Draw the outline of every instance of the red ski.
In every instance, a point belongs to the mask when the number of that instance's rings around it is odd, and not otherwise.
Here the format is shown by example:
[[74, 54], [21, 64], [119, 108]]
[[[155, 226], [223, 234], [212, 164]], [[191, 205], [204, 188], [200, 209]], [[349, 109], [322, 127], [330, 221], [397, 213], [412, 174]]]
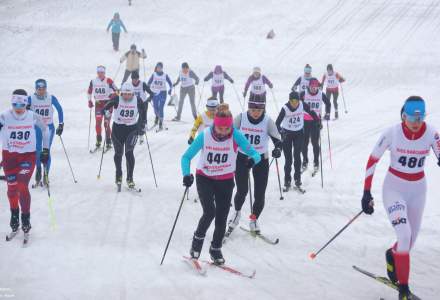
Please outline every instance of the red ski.
[[196, 259], [190, 258], [192, 257], [183, 256], [185, 262], [187, 262], [199, 275], [206, 276], [206, 269], [203, 268], [198, 260]]
[[226, 265], [217, 265], [210, 261], [202, 260], [202, 262], [211, 266], [216, 267], [233, 274], [236, 275], [247, 278], [252, 279], [254, 278], [256, 274], [256, 270], [255, 270], [249, 275], [250, 274], [245, 274], [233, 268]]

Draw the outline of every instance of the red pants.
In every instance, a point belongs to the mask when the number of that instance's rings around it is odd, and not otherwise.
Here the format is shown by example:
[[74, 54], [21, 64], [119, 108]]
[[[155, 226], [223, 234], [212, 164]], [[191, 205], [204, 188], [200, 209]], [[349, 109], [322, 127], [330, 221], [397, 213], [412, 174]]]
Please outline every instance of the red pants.
[[13, 153], [3, 150], [3, 165], [7, 183], [7, 194], [10, 204], [10, 209], [17, 209], [20, 205], [22, 213], [30, 213], [31, 197], [28, 186], [34, 170], [35, 166], [36, 155], [35, 152], [27, 153]]
[[[110, 128], [111, 113], [108, 118], [102, 115], [102, 110], [107, 102], [108, 101], [99, 101], [96, 103], [95, 110], [95, 119], [96, 123], [95, 128], [97, 136], [101, 136], [102, 130], [102, 122], [104, 118], [104, 125], [106, 137], [106, 139], [110, 139], [111, 137], [111, 126]], [[109, 111], [111, 112], [114, 110], [112, 109]]]

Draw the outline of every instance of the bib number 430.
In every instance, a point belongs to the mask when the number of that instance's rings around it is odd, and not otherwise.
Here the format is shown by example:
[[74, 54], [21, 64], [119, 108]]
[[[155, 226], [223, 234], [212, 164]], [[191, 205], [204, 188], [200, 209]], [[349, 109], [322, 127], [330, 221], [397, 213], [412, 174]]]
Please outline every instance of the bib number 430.
[[417, 157], [413, 157], [401, 156], [398, 160], [398, 161], [403, 167], [407, 167], [412, 168], [418, 167], [420, 168], [424, 166], [425, 158], [426, 157], [421, 157], [419, 160]]
[[209, 152], [207, 156], [207, 160], [211, 165], [214, 162], [218, 164], [222, 163], [226, 163], [228, 160], [228, 155], [226, 152], [225, 154], [215, 153]]
[[12, 131], [9, 138], [11, 139], [18, 140], [28, 140], [30, 136], [30, 131]]

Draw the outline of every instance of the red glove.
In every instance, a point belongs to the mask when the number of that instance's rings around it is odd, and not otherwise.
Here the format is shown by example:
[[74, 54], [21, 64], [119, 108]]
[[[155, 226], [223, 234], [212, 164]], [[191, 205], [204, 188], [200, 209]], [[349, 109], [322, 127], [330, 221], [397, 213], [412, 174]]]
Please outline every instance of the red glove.
[[90, 99], [88, 102], [88, 107], [91, 108], [94, 106], [92, 101]]

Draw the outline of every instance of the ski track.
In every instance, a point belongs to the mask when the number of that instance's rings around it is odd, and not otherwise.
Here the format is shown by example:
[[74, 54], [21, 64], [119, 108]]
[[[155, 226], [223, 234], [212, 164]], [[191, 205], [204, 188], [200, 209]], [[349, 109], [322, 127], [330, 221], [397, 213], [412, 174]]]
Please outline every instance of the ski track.
[[[430, 123], [439, 124], [440, 118], [436, 86], [440, 72], [438, 67], [439, 29], [440, 2], [432, 0], [338, 1], [310, 1], [299, 3], [283, 0], [256, 0], [252, 5], [243, 1], [208, 2], [197, 0], [146, 3], [134, 0], [132, 8], [127, 6], [127, 1], [111, 0], [104, 6], [97, 1], [67, 1], [4, 0], [0, 6], [0, 36], [3, 42], [0, 53], [4, 60], [0, 68], [0, 94], [4, 100], [0, 107], [6, 109], [12, 88], [21, 86], [32, 92], [35, 78], [43, 77], [49, 81], [49, 91], [59, 98], [65, 111], [65, 132], [63, 136], [78, 182], [74, 185], [60, 143], [56, 138], [52, 147], [51, 190], [58, 228], [51, 230], [46, 189], [32, 189], [32, 230], [29, 248], [21, 249], [22, 233], [0, 248], [0, 288], [10, 288], [16, 299], [137, 299], [144, 297], [159, 299], [230, 299], [236, 295], [243, 299], [396, 299], [396, 292], [355, 274], [350, 266], [355, 264], [385, 276], [383, 253], [394, 241], [394, 234], [382, 207], [380, 191], [388, 160], [387, 154], [377, 168], [372, 191], [377, 207], [374, 216], [362, 216], [312, 262], [307, 254], [317, 250], [359, 210], [365, 166], [370, 151], [384, 129], [399, 121], [399, 112], [403, 99], [410, 94], [421, 93], [428, 101]], [[226, 82], [225, 97], [235, 115], [241, 111], [235, 90], [240, 94], [252, 67], [258, 64], [274, 84], [274, 95], [268, 95], [267, 113], [275, 120], [278, 108], [286, 101], [293, 79], [297, 77], [306, 62], [312, 64], [315, 77], [321, 75], [327, 63], [333, 63], [337, 71], [347, 78], [344, 91], [349, 113], [341, 113], [340, 120], [329, 122], [331, 139], [333, 169], [330, 168], [326, 123], [322, 132], [324, 189], [320, 183], [320, 173], [311, 178], [309, 169], [303, 175], [304, 196], [290, 190], [280, 202], [276, 167], [271, 166], [264, 210], [260, 218], [263, 234], [281, 241], [274, 247], [236, 228], [223, 249], [227, 264], [244, 272], [258, 271], [254, 280], [240, 278], [215, 268], [209, 268], [207, 277], [198, 276], [182, 262], [182, 255], [187, 255], [201, 211], [200, 203], [194, 203], [196, 187], [191, 188], [190, 201], [185, 200], [164, 264], [159, 265], [184, 189], [181, 182], [180, 159], [186, 147], [193, 120], [186, 99], [182, 122], [171, 123], [176, 107], [165, 106], [166, 132], [147, 132], [158, 184], [155, 188], [146, 143], [135, 148], [136, 165], [134, 178], [143, 193], [135, 194], [123, 188], [118, 194], [114, 183], [113, 149], [104, 156], [101, 180], [96, 179], [101, 154], [90, 155], [85, 146], [89, 126], [86, 90], [97, 64], [106, 64], [108, 75], [119, 85], [125, 66], [117, 72], [120, 57], [132, 42], [147, 50], [144, 78], [150, 75], [157, 61], [165, 62], [165, 71], [174, 81], [183, 61], [187, 61], [201, 79], [218, 63], [236, 80], [234, 86]], [[440, 274], [437, 262], [440, 208], [435, 197], [440, 191], [435, 183], [439, 177], [435, 159], [431, 157], [426, 168], [429, 190], [421, 233], [412, 255], [411, 288], [423, 299], [438, 299]], [[121, 52], [115, 53], [111, 50], [110, 35], [105, 33], [107, 22], [117, 9], [130, 33], [121, 35]], [[8, 231], [9, 215], [4, 184], [1, 188], [3, 204], [0, 208], [1, 231], [4, 236]], [[196, 91], [197, 110], [203, 113], [205, 104], [198, 102], [210, 95], [210, 83], [201, 82]], [[212, 227], [207, 233], [201, 259], [209, 259], [208, 250], [213, 231]], [[248, 226], [249, 204], [243, 205], [241, 225]], [[273, 28], [276, 34], [275, 40], [264, 40], [266, 33]], [[282, 182], [284, 157], [278, 160]], [[150, 105], [148, 119], [151, 126], [153, 111]], [[93, 120], [91, 142], [95, 140]]]

